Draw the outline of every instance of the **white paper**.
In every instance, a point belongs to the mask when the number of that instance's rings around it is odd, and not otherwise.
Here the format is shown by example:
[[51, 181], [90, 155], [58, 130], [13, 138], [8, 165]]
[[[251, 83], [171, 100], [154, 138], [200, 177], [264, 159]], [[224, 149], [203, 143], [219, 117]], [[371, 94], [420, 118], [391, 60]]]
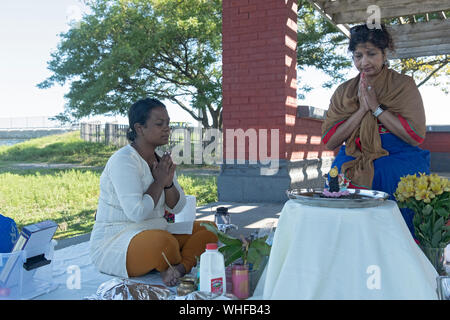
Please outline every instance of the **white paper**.
[[169, 223], [168, 225], [167, 230], [168, 231], [173, 234], [192, 234], [193, 225], [194, 221], [184, 221], [182, 222]]
[[175, 215], [175, 223], [179, 222], [192, 221], [196, 219], [196, 197], [192, 195], [186, 195], [186, 203], [182, 211]]

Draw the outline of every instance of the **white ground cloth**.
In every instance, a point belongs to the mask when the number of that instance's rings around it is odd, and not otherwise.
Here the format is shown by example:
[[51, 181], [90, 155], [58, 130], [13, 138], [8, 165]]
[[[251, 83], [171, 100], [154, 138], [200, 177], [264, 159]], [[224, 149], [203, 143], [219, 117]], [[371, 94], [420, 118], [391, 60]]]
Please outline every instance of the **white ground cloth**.
[[[61, 249], [55, 251], [52, 265], [54, 282], [58, 285], [57, 289], [53, 291], [34, 298], [37, 300], [81, 300], [95, 294], [99, 286], [103, 283], [117, 277], [104, 274], [98, 271], [92, 263], [89, 254], [89, 241]], [[163, 285], [159, 272], [154, 272], [138, 278], [133, 278], [132, 280], [148, 284], [159, 285]], [[79, 286], [77, 280], [77, 273], [80, 277]], [[176, 287], [173, 287], [173, 291], [175, 292]]]

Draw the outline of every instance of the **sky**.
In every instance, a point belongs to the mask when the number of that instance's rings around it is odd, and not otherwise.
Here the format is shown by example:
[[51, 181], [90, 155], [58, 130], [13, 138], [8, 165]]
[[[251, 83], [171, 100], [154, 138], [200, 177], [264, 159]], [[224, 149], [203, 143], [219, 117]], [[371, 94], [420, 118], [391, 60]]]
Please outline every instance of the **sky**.
[[[46, 65], [51, 58], [51, 53], [55, 51], [60, 40], [59, 34], [68, 30], [69, 22], [80, 18], [82, 14], [86, 9], [80, 1], [76, 0], [0, 0], [0, 118], [43, 116], [53, 116], [63, 111], [66, 102], [64, 96], [69, 90], [68, 84], [63, 87], [56, 85], [49, 89], [40, 89], [35, 86], [51, 75]], [[423, 85], [420, 89], [424, 103], [427, 120], [427, 125], [450, 125], [450, 96], [446, 96], [439, 88]], [[323, 89], [319, 86], [324, 79], [324, 75], [320, 71], [308, 70], [303, 74], [298, 75], [315, 89], [308, 93], [305, 100], [299, 100], [299, 104], [312, 106], [327, 109], [330, 98], [335, 88]], [[172, 121], [186, 121], [196, 123], [186, 111], [165, 101]], [[118, 121], [122, 123], [127, 123], [126, 117], [95, 117], [84, 120]], [[348, 74], [350, 78], [358, 73], [354, 67]]]

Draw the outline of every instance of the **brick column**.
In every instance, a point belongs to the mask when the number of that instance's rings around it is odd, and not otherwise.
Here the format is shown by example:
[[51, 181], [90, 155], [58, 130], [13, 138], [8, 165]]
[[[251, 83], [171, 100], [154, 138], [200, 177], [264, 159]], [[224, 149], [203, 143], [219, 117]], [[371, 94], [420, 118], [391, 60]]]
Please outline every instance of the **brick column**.
[[[223, 0], [223, 25], [222, 30], [223, 40], [223, 122], [224, 144], [224, 163], [218, 181], [219, 201], [283, 201], [287, 199], [284, 193], [290, 186], [290, 178], [288, 168], [292, 148], [287, 145], [287, 133], [292, 134], [289, 128], [295, 126], [297, 109], [296, 86], [297, 9], [297, 0]], [[247, 134], [244, 153], [238, 151], [237, 144], [239, 139], [235, 139], [234, 150], [227, 149], [230, 131], [238, 134], [238, 129]], [[261, 151], [261, 145], [266, 141], [261, 133], [267, 130], [267, 159]], [[261, 169], [268, 166], [273, 168], [263, 174]], [[273, 170], [274, 161], [278, 161], [277, 170]], [[257, 150], [256, 159], [252, 157], [252, 151]], [[272, 163], [267, 165], [270, 159]]]

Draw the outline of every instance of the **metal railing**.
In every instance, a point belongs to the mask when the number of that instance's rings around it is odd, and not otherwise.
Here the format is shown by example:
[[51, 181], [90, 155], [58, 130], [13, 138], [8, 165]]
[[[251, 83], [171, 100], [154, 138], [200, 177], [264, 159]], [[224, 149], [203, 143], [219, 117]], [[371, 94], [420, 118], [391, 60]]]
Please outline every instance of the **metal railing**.
[[126, 133], [128, 129], [128, 125], [119, 124], [111, 123], [102, 124], [99, 122], [92, 122], [88, 123], [80, 123], [80, 137], [85, 141], [91, 142], [102, 143], [109, 145], [123, 146], [127, 144]]
[[[107, 145], [114, 145], [120, 147], [126, 145], [128, 141], [126, 137], [129, 125], [112, 123], [89, 122], [89, 123], [80, 123], [80, 136], [84, 141], [100, 143], [103, 143]], [[190, 142], [194, 143], [201, 140], [195, 133], [195, 127], [188, 127], [182, 123], [171, 123], [171, 133], [168, 145], [172, 146], [183, 141], [186, 137], [186, 134], [190, 135]], [[182, 130], [175, 130], [177, 129], [184, 129]]]
[[68, 128], [74, 126], [70, 124], [64, 125], [60, 122], [56, 120], [51, 120], [49, 116], [32, 116], [28, 117], [18, 117], [0, 118], [0, 129], [4, 130], [25, 129], [40, 129], [61, 128]]

